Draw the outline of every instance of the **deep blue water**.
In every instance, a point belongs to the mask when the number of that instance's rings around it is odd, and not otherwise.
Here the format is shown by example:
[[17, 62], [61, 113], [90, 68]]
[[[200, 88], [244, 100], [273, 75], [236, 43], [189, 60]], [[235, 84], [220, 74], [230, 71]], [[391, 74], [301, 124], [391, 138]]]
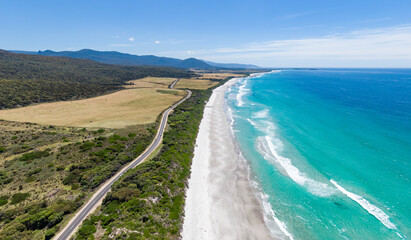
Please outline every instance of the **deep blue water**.
[[251, 78], [241, 79], [227, 94], [227, 99], [234, 121], [235, 136], [241, 150], [250, 164], [254, 179], [267, 197], [267, 224], [271, 226], [274, 234], [282, 238], [307, 239], [408, 239], [410, 235], [411, 217], [411, 183], [410, 159], [411, 155], [411, 70], [399, 69], [331, 69], [329, 70], [285, 70]]

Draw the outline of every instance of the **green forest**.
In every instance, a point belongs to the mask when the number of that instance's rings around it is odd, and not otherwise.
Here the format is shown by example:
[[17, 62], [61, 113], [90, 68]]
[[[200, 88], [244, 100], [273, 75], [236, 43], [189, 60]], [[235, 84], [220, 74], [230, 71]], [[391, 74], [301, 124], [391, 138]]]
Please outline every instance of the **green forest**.
[[20, 107], [35, 103], [65, 100], [72, 100], [91, 97], [117, 90], [122, 88], [126, 81], [142, 78], [149, 76], [158, 77], [174, 77], [179, 78], [190, 77], [194, 75], [193, 73], [185, 70], [163, 67], [129, 66], [112, 65], [99, 63], [89, 60], [60, 57], [54, 57], [11, 53], [0, 49], [0, 109]]

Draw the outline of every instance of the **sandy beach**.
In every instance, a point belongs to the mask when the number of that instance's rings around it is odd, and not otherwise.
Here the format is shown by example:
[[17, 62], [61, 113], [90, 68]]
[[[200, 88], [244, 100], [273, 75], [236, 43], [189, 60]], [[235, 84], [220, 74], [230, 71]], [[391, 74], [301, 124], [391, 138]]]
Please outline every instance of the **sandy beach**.
[[231, 133], [230, 123], [224, 110], [225, 100], [225, 93], [228, 87], [235, 83], [236, 79], [232, 79], [224, 85], [215, 89], [205, 109], [196, 143], [195, 154], [192, 165], [185, 207], [185, 216], [182, 234], [182, 238], [187, 240], [198, 239], [274, 239], [264, 221], [262, 206], [248, 178], [248, 169], [236, 146]]

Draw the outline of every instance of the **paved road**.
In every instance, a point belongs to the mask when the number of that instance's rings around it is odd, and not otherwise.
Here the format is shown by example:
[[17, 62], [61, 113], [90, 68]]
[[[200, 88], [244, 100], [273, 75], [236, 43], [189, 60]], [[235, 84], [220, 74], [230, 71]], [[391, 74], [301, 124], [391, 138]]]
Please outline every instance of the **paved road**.
[[178, 80], [173, 81], [171, 85], [168, 87], [171, 89], [173, 89], [175, 85], [180, 79], [176, 79]]
[[[111, 188], [112, 184], [116, 181], [127, 171], [135, 167], [142, 161], [148, 157], [161, 143], [163, 134], [166, 126], [169, 113], [176, 107], [187, 99], [191, 97], [192, 92], [190, 90], [186, 90], [188, 94], [187, 96], [166, 110], [163, 114], [160, 125], [156, 134], [155, 138], [148, 148], [139, 156], [134, 160], [122, 169], [115, 175], [103, 184], [91, 198], [77, 213], [62, 230], [59, 234], [54, 237], [55, 240], [64, 240], [69, 239], [72, 234], [74, 234], [77, 229], [85, 218], [94, 211], [97, 206], [101, 204], [102, 200]], [[178, 79], [172, 83], [169, 88], [173, 89], [175, 84], [178, 80]]]

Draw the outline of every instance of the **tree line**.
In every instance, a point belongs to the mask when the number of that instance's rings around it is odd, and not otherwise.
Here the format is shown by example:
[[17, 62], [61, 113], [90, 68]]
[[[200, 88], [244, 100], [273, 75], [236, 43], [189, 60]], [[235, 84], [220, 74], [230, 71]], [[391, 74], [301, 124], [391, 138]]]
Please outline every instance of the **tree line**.
[[165, 67], [133, 66], [125, 66], [105, 64], [99, 63], [89, 60], [60, 57], [53, 57], [23, 54], [17, 54], [1, 50], [0, 51], [0, 109], [11, 108], [28, 105], [32, 103], [37, 103], [64, 100], [70, 100], [91, 97], [107, 93], [122, 88], [126, 81], [142, 78], [149, 76], [158, 77], [166, 77], [185, 78], [193, 76], [193, 73], [185, 70]]

